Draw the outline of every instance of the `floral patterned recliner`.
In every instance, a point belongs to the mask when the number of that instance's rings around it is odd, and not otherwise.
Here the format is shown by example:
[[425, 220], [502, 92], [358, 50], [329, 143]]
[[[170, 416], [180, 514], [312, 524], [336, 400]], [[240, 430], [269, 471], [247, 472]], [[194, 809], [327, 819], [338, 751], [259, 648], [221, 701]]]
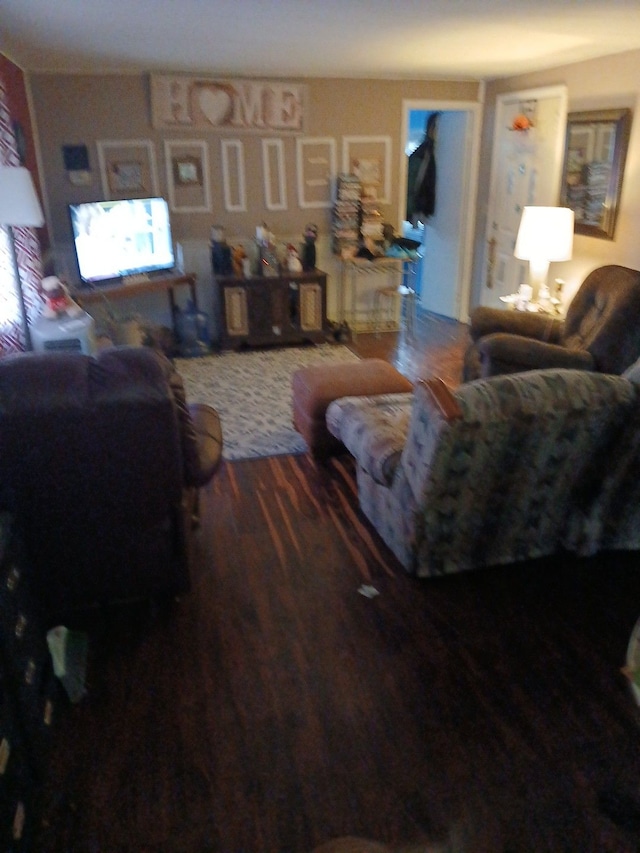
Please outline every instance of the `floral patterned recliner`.
[[420, 576], [438, 575], [544, 556], [566, 549], [584, 555], [607, 549], [640, 549], [639, 389], [631, 377], [562, 369], [504, 375], [463, 384], [453, 392], [438, 379], [419, 382], [412, 393], [335, 400], [327, 409], [327, 426], [356, 459], [359, 499], [361, 508], [406, 569]]

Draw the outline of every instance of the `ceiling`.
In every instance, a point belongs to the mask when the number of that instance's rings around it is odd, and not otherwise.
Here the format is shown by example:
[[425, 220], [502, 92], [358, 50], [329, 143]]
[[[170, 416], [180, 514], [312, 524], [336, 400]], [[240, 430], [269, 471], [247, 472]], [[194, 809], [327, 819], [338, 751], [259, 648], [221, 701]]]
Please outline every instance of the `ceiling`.
[[232, 76], [494, 79], [640, 48], [640, 0], [276, 0], [65, 0], [0, 0], [0, 50], [25, 70], [63, 72], [179, 71]]

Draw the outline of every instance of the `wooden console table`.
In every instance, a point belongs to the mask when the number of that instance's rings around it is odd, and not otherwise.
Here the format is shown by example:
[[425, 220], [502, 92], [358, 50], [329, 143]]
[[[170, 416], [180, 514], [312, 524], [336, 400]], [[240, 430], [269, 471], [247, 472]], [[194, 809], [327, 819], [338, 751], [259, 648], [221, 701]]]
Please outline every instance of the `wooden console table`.
[[214, 276], [214, 321], [220, 348], [236, 348], [242, 345], [262, 345], [278, 343], [324, 342], [326, 329], [326, 273], [316, 270], [300, 274], [284, 273], [276, 277], [254, 277]]
[[172, 322], [175, 321], [177, 303], [175, 299], [174, 288], [184, 286], [189, 287], [191, 300], [197, 310], [196, 275], [191, 273], [162, 277], [151, 277], [147, 279], [130, 282], [120, 282], [113, 284], [98, 285], [90, 287], [79, 287], [73, 290], [72, 297], [83, 307], [97, 302], [136, 297], [147, 293], [164, 292], [168, 293]]

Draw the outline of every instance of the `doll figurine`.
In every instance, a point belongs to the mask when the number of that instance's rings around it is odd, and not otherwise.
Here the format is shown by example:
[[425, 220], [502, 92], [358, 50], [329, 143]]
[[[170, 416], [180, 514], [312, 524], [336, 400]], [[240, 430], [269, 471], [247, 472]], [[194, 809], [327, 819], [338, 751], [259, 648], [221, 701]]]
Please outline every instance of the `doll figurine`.
[[316, 243], [318, 232], [318, 226], [312, 223], [306, 225], [303, 236], [304, 240], [302, 247], [302, 269], [305, 271], [313, 271], [316, 266]]

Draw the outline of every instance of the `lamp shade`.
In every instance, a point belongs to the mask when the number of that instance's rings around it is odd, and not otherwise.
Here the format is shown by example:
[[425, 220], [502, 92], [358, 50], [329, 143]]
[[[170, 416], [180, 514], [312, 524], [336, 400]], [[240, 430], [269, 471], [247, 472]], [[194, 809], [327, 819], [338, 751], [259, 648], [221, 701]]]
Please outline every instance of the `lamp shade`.
[[30, 173], [25, 167], [13, 166], [0, 166], [0, 225], [23, 227], [40, 227], [45, 223], [42, 211]]
[[574, 214], [571, 209], [562, 207], [524, 206], [514, 252], [515, 257], [522, 260], [547, 261], [563, 261], [571, 259], [573, 246]]

